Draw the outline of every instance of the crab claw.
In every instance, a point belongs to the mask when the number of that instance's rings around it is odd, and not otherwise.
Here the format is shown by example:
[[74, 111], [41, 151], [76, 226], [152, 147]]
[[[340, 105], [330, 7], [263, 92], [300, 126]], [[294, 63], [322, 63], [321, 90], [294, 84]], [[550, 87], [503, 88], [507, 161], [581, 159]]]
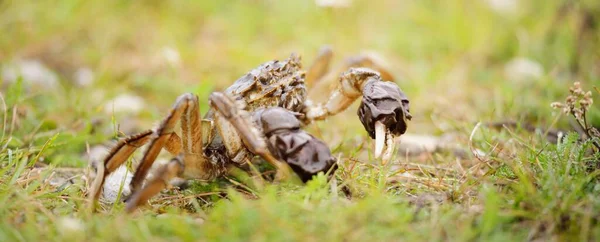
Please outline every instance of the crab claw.
[[301, 123], [297, 118], [296, 114], [283, 108], [277, 107], [256, 110], [254, 115], [254, 119], [265, 135], [269, 144], [270, 151], [278, 158], [286, 162], [301, 179], [304, 183], [320, 172], [326, 173], [337, 169], [337, 161], [326, 144], [320, 140], [301, 129]]
[[382, 153], [384, 148], [387, 135], [387, 131], [385, 125], [379, 121], [378, 120], [375, 124], [375, 135], [376, 139], [375, 148], [375, 157], [378, 158], [380, 157]]
[[392, 82], [386, 82], [378, 80], [371, 80], [363, 87], [363, 98], [357, 113], [361, 122], [369, 134], [371, 138], [375, 139], [375, 158], [381, 157], [385, 164], [390, 159], [394, 150], [395, 138], [405, 133], [407, 129], [407, 123], [412, 117], [409, 111], [409, 100], [396, 84]]

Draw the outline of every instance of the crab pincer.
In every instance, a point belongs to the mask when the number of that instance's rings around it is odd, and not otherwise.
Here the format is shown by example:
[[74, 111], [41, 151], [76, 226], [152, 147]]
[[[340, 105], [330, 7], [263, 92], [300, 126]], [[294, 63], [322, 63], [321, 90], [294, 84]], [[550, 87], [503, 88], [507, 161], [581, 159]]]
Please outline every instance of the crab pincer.
[[402, 90], [393, 82], [378, 81], [372, 80], [365, 84], [363, 90], [363, 97], [357, 113], [361, 122], [369, 134], [371, 138], [375, 139], [375, 158], [382, 157], [383, 162], [387, 163], [391, 157], [394, 150], [395, 138], [405, 133], [407, 129], [408, 122], [412, 117], [409, 110], [409, 100]]
[[336, 169], [336, 159], [332, 155], [329, 148], [325, 143], [301, 129], [300, 130], [301, 123], [295, 115], [300, 115], [285, 109], [277, 107], [260, 109], [255, 112], [254, 117], [255, 122], [262, 130], [268, 141], [270, 151], [278, 158], [288, 163], [294, 172], [300, 177], [303, 182], [310, 180], [313, 176], [321, 172], [327, 173], [329, 170]]

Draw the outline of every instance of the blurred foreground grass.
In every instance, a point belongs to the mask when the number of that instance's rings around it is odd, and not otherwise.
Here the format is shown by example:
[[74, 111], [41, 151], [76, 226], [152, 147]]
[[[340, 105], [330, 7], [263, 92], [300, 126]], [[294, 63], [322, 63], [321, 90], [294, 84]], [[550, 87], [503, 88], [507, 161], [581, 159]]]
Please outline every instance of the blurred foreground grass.
[[[371, 240], [597, 240], [600, 236], [600, 204], [597, 159], [584, 154], [589, 144], [577, 143], [573, 134], [559, 145], [547, 142], [542, 135], [511, 128], [497, 130], [481, 127], [469, 142], [469, 136], [477, 121], [514, 121], [539, 127], [572, 130], [568, 120], [549, 107], [550, 102], [565, 99], [570, 82], [581, 81], [585, 89], [600, 85], [600, 5], [595, 1], [496, 1], [492, 0], [400, 1], [353, 1], [351, 7], [338, 9], [320, 8], [310, 1], [53, 1], [6, 0], [0, 2], [0, 63], [2, 67], [2, 135], [0, 142], [0, 241], [127, 240], [254, 240], [258, 241]], [[193, 183], [190, 189], [166, 192], [136, 216], [124, 215], [121, 204], [106, 207], [101, 213], [91, 214], [84, 208], [84, 184], [79, 178], [88, 162], [87, 151], [117, 137], [117, 131], [128, 134], [148, 128], [163, 116], [179, 94], [192, 91], [205, 100], [212, 90], [221, 90], [249, 70], [266, 61], [286, 58], [292, 51], [302, 54], [306, 67], [324, 43], [333, 46], [338, 61], [364, 50], [376, 51], [388, 60], [400, 86], [409, 96], [414, 117], [408, 132], [415, 134], [452, 134], [457, 145], [467, 150], [472, 147], [488, 155], [484, 159], [445, 152], [409, 157], [399, 154], [391, 165], [381, 166], [368, 155], [372, 144], [354, 114], [355, 105], [344, 114], [308, 129], [328, 143], [342, 164], [333, 182], [320, 177], [303, 187], [267, 186], [260, 189], [228, 177], [211, 183]], [[120, 108], [114, 98], [124, 94], [135, 99], [126, 103], [139, 108]], [[600, 113], [597, 103], [589, 115], [594, 126], [600, 126]], [[25, 64], [45, 70], [41, 75], [22, 74]]]

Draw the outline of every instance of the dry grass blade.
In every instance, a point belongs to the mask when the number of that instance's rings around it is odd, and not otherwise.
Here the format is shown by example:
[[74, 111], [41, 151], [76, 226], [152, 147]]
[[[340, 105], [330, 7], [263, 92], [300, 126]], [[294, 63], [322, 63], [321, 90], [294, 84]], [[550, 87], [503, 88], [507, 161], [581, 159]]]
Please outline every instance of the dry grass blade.
[[[482, 124], [482, 122], [478, 122], [473, 129], [469, 137], [469, 147], [471, 152], [475, 157], [476, 159], [490, 168], [493, 168], [488, 162], [485, 157], [483, 157], [479, 154], [478, 150], [474, 147], [473, 142], [473, 140], [474, 136]], [[495, 145], [493, 150], [489, 152], [484, 156], [486, 156], [494, 151], [497, 145]]]

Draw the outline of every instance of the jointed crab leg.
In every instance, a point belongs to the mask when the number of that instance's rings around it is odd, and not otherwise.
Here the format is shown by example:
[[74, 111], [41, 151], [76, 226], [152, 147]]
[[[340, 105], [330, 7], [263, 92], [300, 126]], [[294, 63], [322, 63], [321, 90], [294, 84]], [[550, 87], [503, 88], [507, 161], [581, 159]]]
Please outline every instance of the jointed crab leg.
[[365, 68], [354, 68], [340, 76], [337, 87], [330, 96], [329, 100], [323, 104], [312, 105], [306, 107], [306, 119], [310, 121], [315, 120], [323, 120], [330, 116], [337, 114], [343, 111], [351, 105], [355, 100], [361, 96], [364, 85], [369, 81], [382, 81], [378, 72]]
[[149, 199], [161, 191], [169, 186], [169, 183], [173, 178], [182, 176], [184, 171], [184, 162], [181, 154], [170, 161], [170, 162], [164, 165], [158, 169], [153, 179], [147, 182], [143, 189], [133, 194], [127, 202], [126, 209], [127, 213], [133, 212], [136, 208], [144, 203]]
[[330, 64], [333, 54], [332, 49], [328, 46], [322, 47], [317, 56], [310, 67], [307, 71], [305, 79], [305, 83], [308, 87], [312, 87], [313, 83], [317, 83], [328, 73]]
[[127, 211], [131, 212], [136, 208], [161, 191], [169, 186], [169, 181], [176, 177], [181, 177], [205, 179], [213, 178], [217, 169], [202, 155], [202, 133], [198, 99], [196, 95], [188, 94], [179, 98], [171, 114], [163, 123], [163, 125], [158, 129], [163, 131], [166, 136], [169, 132], [173, 132], [173, 126], [180, 118], [182, 138], [177, 140], [181, 142], [181, 153], [171, 160], [168, 164], [164, 165], [157, 170], [151, 180], [140, 190], [134, 190], [132, 195], [127, 202]]
[[[318, 95], [322, 95], [323, 89], [328, 91], [337, 83], [333, 83], [339, 78], [339, 76], [351, 68], [360, 68], [362, 67], [371, 69], [379, 73], [382, 79], [386, 81], [393, 81], [394, 77], [389, 70], [386, 63], [379, 57], [373, 54], [364, 53], [359, 55], [348, 58], [342, 63], [326, 73], [321, 73], [319, 72], [329, 69], [329, 63], [332, 58], [331, 48], [323, 47], [313, 64], [308, 71], [305, 80], [308, 86], [311, 86], [309, 94], [309, 97], [315, 97]], [[318, 72], [320, 77], [313, 80], [312, 81], [311, 76], [316, 76]], [[325, 66], [319, 69], [317, 66]]]
[[[351, 68], [350, 70], [342, 74], [336, 88], [330, 96], [329, 100], [322, 104], [315, 105], [308, 101], [305, 108], [306, 118], [305, 122], [311, 122], [314, 120], [322, 120], [343, 111], [347, 108], [358, 98], [362, 96], [377, 101], [366, 104], [364, 108], [371, 113], [367, 115], [358, 115], [365, 126], [374, 129], [372, 137], [376, 139], [375, 155], [378, 159], [383, 153], [383, 162], [385, 163], [391, 158], [394, 147], [394, 134], [404, 133], [406, 126], [406, 121], [411, 118], [408, 109], [408, 100], [402, 97], [403, 95], [399, 89], [395, 84], [384, 83], [379, 73], [367, 68]], [[396, 110], [400, 110], [400, 116], [396, 116]], [[384, 125], [382, 118], [392, 119], [386, 120]], [[364, 89], [369, 85], [368, 92]]]
[[[275, 167], [278, 173], [277, 175], [279, 179], [290, 178], [291, 172], [291, 168], [285, 163], [274, 157], [268, 149], [265, 139], [260, 135], [258, 130], [254, 126], [250, 119], [249, 115], [242, 109], [237, 106], [234, 101], [222, 93], [214, 92], [210, 97], [210, 101], [213, 108], [217, 111], [216, 115], [218, 120], [222, 118], [222, 121], [217, 120], [217, 124], [230, 123], [236, 130], [225, 130], [223, 126], [219, 127], [222, 137], [224, 132], [236, 132], [245, 144], [248, 149], [253, 153], [260, 156]], [[231, 135], [232, 138], [237, 135]], [[229, 137], [225, 139], [230, 141]], [[226, 146], [230, 146], [227, 143]], [[231, 151], [229, 147], [227, 149]]]
[[102, 190], [102, 186], [106, 177], [115, 170], [123, 164], [131, 155], [135, 150], [143, 145], [149, 141], [153, 132], [152, 130], [147, 130], [138, 134], [130, 136], [119, 141], [105, 158], [103, 164], [99, 164], [104, 167], [98, 167], [98, 171], [96, 175], [95, 179], [91, 187], [91, 190], [89, 196], [92, 201], [97, 200]]
[[[102, 166], [104, 167], [98, 167], [97, 173], [90, 190], [91, 191], [89, 196], [92, 202], [98, 199], [102, 190], [102, 186], [107, 176], [113, 172], [124, 163], [126, 162], [133, 152], [148, 142], [152, 137], [155, 131], [147, 130], [140, 133], [126, 137], [118, 142], [111, 150], [104, 160]], [[164, 148], [172, 154], [177, 154], [181, 148], [181, 141], [175, 132], [170, 137]]]
[[198, 116], [198, 98], [192, 94], [185, 94], [179, 97], [179, 98], [167, 117], [161, 124], [156, 131], [148, 130], [136, 135], [128, 137], [118, 142], [105, 159], [102, 167], [99, 168], [91, 188], [90, 198], [92, 202], [99, 198], [105, 178], [124, 163], [131, 155], [135, 150], [151, 140], [151, 144], [146, 151], [142, 160], [136, 171], [131, 183], [132, 191], [134, 194], [140, 187], [154, 161], [162, 148], [164, 148], [174, 155], [178, 154], [182, 148], [182, 139], [174, 132], [174, 128], [178, 120], [182, 118], [183, 139], [183, 143], [187, 146], [183, 147], [186, 152], [194, 152], [198, 150], [195, 146], [201, 146], [200, 144], [196, 145], [190, 145], [201, 138]]
[[[370, 81], [382, 81], [379, 73], [367, 68], [353, 68], [341, 75], [337, 88], [334, 91], [330, 96], [329, 100], [324, 104], [318, 104], [314, 106], [308, 106], [306, 110], [306, 117], [309, 121], [316, 120], [323, 120], [330, 116], [337, 114], [345, 110], [357, 99], [362, 95], [363, 89], [366, 83]], [[386, 145], [387, 131], [385, 126], [381, 125], [376, 125], [376, 138], [375, 157], [378, 158], [381, 156], [384, 146], [388, 148], [385, 153], [392, 153], [393, 145], [390, 146]]]
[[[174, 132], [175, 126], [182, 116], [195, 115], [197, 116], [199, 111], [198, 99], [195, 95], [187, 93], [180, 96], [171, 110], [169, 114], [162, 122], [155, 133], [155, 135], [136, 170], [131, 182], [131, 191], [134, 193], [139, 190], [148, 172], [161, 150], [171, 138], [171, 136]], [[189, 132], [182, 132], [184, 145], [183, 148], [188, 148], [190, 139]], [[188, 116], [187, 121], [192, 120], [192, 118]]]

